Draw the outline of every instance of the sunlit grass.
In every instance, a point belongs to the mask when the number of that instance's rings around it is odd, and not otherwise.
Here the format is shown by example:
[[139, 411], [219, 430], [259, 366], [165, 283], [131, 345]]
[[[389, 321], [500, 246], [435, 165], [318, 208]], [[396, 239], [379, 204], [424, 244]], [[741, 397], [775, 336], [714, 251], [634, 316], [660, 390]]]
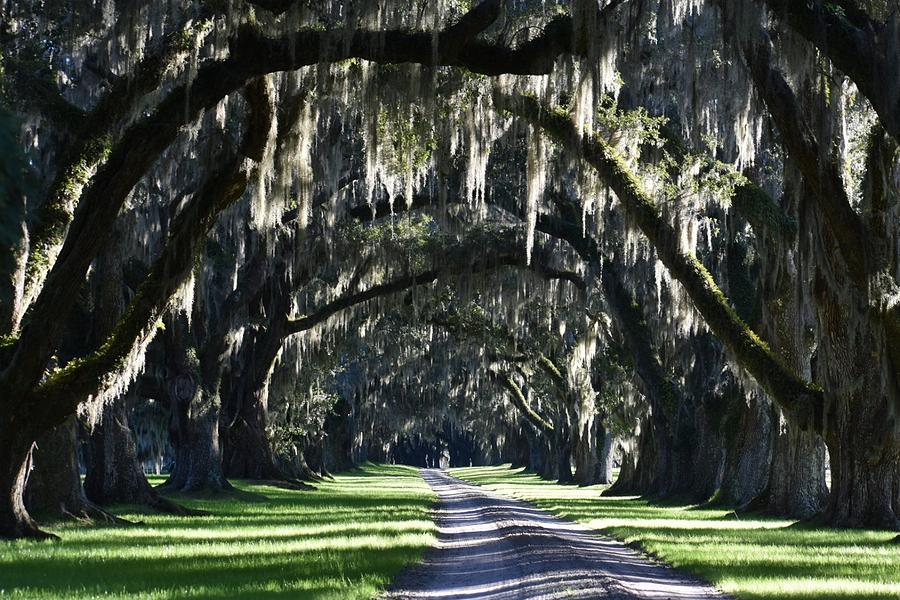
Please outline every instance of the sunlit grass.
[[253, 495], [238, 499], [214, 500], [178, 499], [191, 506], [209, 511], [211, 515], [199, 517], [179, 517], [118, 511], [126, 518], [144, 522], [138, 526], [110, 527], [58, 524], [48, 528], [62, 537], [60, 543], [0, 542], [0, 595], [34, 598], [198, 598], [221, 597], [265, 598], [369, 598], [387, 585], [402, 567], [420, 558], [426, 547], [434, 543], [434, 526], [429, 512], [435, 497], [413, 467], [368, 465], [318, 486], [318, 491], [308, 492], [238, 483], [238, 488]]
[[812, 600], [900, 598], [900, 544], [890, 542], [897, 534], [885, 531], [840, 530], [799, 525], [792, 521], [741, 515], [722, 509], [653, 505], [639, 499], [600, 496], [605, 486], [579, 487], [558, 485], [509, 467], [478, 467], [451, 470], [457, 477], [530, 502], [560, 516], [580, 522], [643, 549], [668, 563], [705, 578], [740, 599], [775, 599], [782, 598]]

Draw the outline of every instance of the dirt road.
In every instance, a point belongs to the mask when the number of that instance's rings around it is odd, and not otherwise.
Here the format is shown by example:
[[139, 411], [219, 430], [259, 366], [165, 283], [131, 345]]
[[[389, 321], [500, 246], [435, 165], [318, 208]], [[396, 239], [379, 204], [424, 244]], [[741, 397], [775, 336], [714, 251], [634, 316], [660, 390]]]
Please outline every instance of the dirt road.
[[420, 599], [424, 598], [512, 600], [539, 598], [579, 598], [679, 600], [719, 600], [727, 597], [711, 587], [690, 578], [673, 569], [654, 564], [638, 553], [619, 542], [606, 538], [580, 525], [558, 519], [526, 503], [514, 500], [465, 483], [437, 470], [423, 470], [422, 475], [438, 495], [439, 544], [426, 557], [423, 563], [409, 569], [397, 579], [386, 598]]

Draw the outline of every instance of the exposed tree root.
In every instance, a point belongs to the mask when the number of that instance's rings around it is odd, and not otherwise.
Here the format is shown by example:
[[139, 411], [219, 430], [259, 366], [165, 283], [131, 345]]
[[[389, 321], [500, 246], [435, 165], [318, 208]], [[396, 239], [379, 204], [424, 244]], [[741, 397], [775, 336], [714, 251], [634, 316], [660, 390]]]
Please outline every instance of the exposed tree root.
[[256, 484], [267, 485], [284, 489], [299, 491], [316, 491], [317, 488], [307, 483], [297, 479], [260, 479], [251, 481]]

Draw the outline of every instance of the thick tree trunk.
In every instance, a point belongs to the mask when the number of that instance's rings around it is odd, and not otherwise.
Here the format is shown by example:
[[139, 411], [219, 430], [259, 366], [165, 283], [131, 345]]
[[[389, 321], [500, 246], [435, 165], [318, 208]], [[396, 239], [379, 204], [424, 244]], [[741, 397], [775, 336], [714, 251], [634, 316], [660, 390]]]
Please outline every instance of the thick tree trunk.
[[[259, 388], [251, 389], [243, 388], [237, 392], [244, 396], [239, 402], [240, 406], [237, 414], [229, 417], [229, 421], [220, 424], [223, 443], [223, 472], [227, 478], [259, 479], [280, 479], [285, 477], [277, 465], [266, 431], [267, 420], [268, 388], [266, 377]], [[266, 371], [272, 366], [269, 361]]]
[[604, 423], [598, 419], [597, 429], [598, 449], [598, 459], [596, 465], [594, 480], [598, 484], [613, 484], [614, 451], [615, 447], [615, 437], [613, 433], [607, 429]]
[[554, 470], [555, 479], [560, 483], [572, 483], [574, 480], [572, 469], [572, 460], [574, 445], [568, 424], [560, 421], [556, 423], [556, 433], [553, 437], [553, 454], [556, 464]]
[[252, 479], [284, 479], [285, 475], [279, 468], [266, 432], [268, 413], [268, 382], [286, 331], [290, 297], [289, 290], [282, 274], [273, 276], [271, 284], [261, 294], [271, 303], [267, 313], [274, 315], [268, 327], [257, 332], [245, 342], [231, 373], [233, 385], [223, 387], [231, 390], [229, 398], [223, 395], [222, 416], [220, 431], [223, 447], [223, 470], [226, 477]]
[[258, 399], [258, 394], [252, 394], [239, 415], [225, 430], [225, 442], [223, 450], [223, 470], [226, 477], [248, 479], [281, 479], [285, 476], [277, 466], [271, 446], [265, 431], [266, 424], [265, 403]]
[[126, 397], [120, 397], [105, 408], [101, 421], [94, 429], [90, 438], [89, 446], [90, 462], [84, 482], [85, 493], [90, 500], [101, 505], [116, 504], [120, 503], [144, 505], [159, 511], [175, 514], [190, 514], [194, 512], [163, 498], [149, 483], [137, 458], [135, 441], [127, 420]]
[[824, 520], [831, 525], [899, 529], [900, 512], [895, 491], [896, 479], [900, 470], [900, 437], [897, 426], [897, 415], [900, 404], [900, 380], [891, 360], [890, 334], [847, 277], [847, 267], [827, 234], [816, 239], [823, 245], [817, 250], [824, 263], [817, 272], [812, 286], [823, 334], [817, 351], [816, 380], [824, 382], [826, 401], [826, 426], [825, 437], [831, 465], [831, 492], [823, 514]]
[[520, 431], [516, 433], [511, 445], [511, 455], [508, 460], [510, 460], [512, 468], [528, 468], [530, 465], [530, 452], [528, 440], [524, 432]]
[[[162, 487], [167, 490], [191, 493], [217, 493], [234, 489], [224, 477], [219, 441], [219, 401], [217, 393], [209, 391], [219, 388], [219, 368], [209, 368], [206, 382], [201, 376], [201, 367], [194, 353], [187, 351], [195, 344], [186, 319], [180, 316], [170, 322], [166, 335], [166, 370], [168, 375], [166, 384], [171, 410], [171, 442], [175, 450], [175, 462], [169, 478]], [[206, 351], [219, 352], [219, 345], [213, 343]]]
[[[331, 476], [325, 461], [324, 436], [314, 436], [306, 446], [303, 451], [306, 462], [309, 467], [316, 476], [320, 478], [325, 478]], [[426, 460], [426, 466], [435, 466], [432, 464], [427, 464]]]
[[777, 430], [775, 439], [766, 510], [773, 514], [799, 518], [809, 518], [821, 510], [828, 496], [828, 490], [825, 479], [826, 465], [826, 454], [824, 442], [815, 432], [805, 432], [787, 422], [776, 408], [777, 414], [776, 418]]
[[77, 424], [74, 417], [70, 417], [67, 421], [39, 439], [32, 453], [32, 469], [29, 475], [25, 498], [26, 506], [30, 513], [49, 518], [69, 518], [97, 520], [108, 522], [124, 522], [87, 499], [84, 491], [76, 458], [77, 442], [76, 430]]
[[829, 436], [828, 446], [831, 470], [831, 492], [823, 514], [825, 522], [836, 526], [899, 529], [900, 523], [897, 489], [900, 472], [900, 450], [893, 436], [893, 420], [884, 413], [869, 410], [855, 402], [857, 408], [843, 407], [838, 413], [840, 422], [835, 424]]
[[219, 428], [218, 407], [214, 401], [206, 401], [203, 406], [195, 405], [189, 399], [187, 407], [181, 402], [173, 406], [173, 417], [177, 434], [171, 438], [175, 449], [175, 462], [169, 478], [162, 487], [167, 490], [191, 493], [217, 493], [234, 489], [222, 473], [222, 459], [219, 447]]
[[688, 467], [692, 472], [692, 486], [687, 492], [690, 499], [696, 502], [704, 502], [713, 497], [721, 485], [726, 453], [725, 446], [726, 442], [725, 437], [720, 429], [722, 421], [711, 416], [707, 401], [713, 402], [718, 401], [734, 410], [735, 402], [728, 403], [729, 398], [719, 395], [709, 398], [704, 398], [704, 403], [696, 408], [695, 417], [697, 424], [695, 441], [693, 445], [692, 462]]
[[542, 479], [550, 480], [554, 480], [558, 478], [558, 472], [559, 462], [557, 458], [554, 445], [542, 435], [537, 434], [530, 438], [530, 456], [529, 461], [531, 470], [538, 474]]
[[41, 530], [25, 508], [24, 497], [30, 463], [30, 455], [32, 448], [32, 435], [28, 429], [20, 427], [16, 423], [7, 421], [0, 429], [0, 446], [3, 450], [0, 454], [0, 539], [18, 539], [22, 538], [43, 539], [56, 537]]
[[639, 439], [639, 448], [633, 485], [633, 491], [644, 496], [655, 497], [660, 497], [660, 490], [663, 483], [661, 477], [670, 473], [669, 463], [671, 456], [668, 435], [666, 430], [653, 425], [654, 419], [651, 414], [642, 429]]
[[596, 416], [586, 421], [578, 430], [574, 444], [573, 456], [575, 467], [573, 480], [580, 485], [591, 485], [597, 482], [596, 477], [597, 473], [598, 461], [596, 442]]
[[751, 395], [726, 417], [723, 427], [725, 438], [730, 442], [727, 447], [721, 486], [716, 497], [716, 504], [745, 508], [767, 489], [772, 455], [774, 429], [773, 414], [770, 403], [767, 398]]
[[303, 450], [294, 444], [291, 448], [288, 456], [279, 456], [279, 465], [283, 472], [293, 477], [302, 481], [316, 481], [322, 479], [308, 466]]
[[[620, 471], [618, 476], [613, 484], [604, 493], [604, 495], [615, 496], [639, 495], [636, 491], [637, 467], [638, 458], [636, 453], [633, 449], [624, 448], [622, 452]], [[629, 442], [630, 445], [635, 442]]]
[[325, 465], [331, 472], [339, 472], [351, 469], [354, 465], [351, 454], [352, 435], [351, 426], [351, 405], [341, 398], [332, 409], [325, 422]]

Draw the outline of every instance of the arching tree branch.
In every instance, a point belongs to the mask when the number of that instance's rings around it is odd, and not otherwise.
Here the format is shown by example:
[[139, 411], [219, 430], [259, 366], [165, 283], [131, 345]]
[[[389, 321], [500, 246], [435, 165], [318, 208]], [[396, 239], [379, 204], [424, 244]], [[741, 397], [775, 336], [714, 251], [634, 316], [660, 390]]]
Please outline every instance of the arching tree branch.
[[581, 278], [574, 273], [540, 266], [537, 262], [526, 264], [524, 253], [518, 250], [513, 253], [505, 253], [469, 264], [449, 262], [445, 267], [432, 269], [415, 274], [398, 277], [384, 283], [373, 286], [365, 290], [345, 295], [323, 306], [310, 315], [290, 320], [285, 332], [289, 335], [308, 330], [323, 322], [338, 312], [376, 298], [404, 291], [416, 286], [431, 284], [442, 277], [457, 275], [467, 272], [473, 274], [503, 267], [516, 267], [530, 269], [537, 275], [549, 279], [564, 279], [583, 289], [585, 284]]
[[520, 386], [507, 374], [493, 374], [494, 380], [509, 392], [509, 397], [512, 403], [532, 425], [545, 435], [552, 435], [555, 430], [553, 424], [548, 421], [530, 407]]
[[74, 361], [44, 382], [27, 399], [39, 421], [53, 425], [72, 412], [79, 403], [102, 390], [136, 351], [140, 353], [152, 337], [158, 320], [163, 316], [178, 288], [188, 279], [203, 242], [220, 212], [242, 197], [255, 169], [244, 162], [246, 158], [257, 160], [262, 156], [267, 137], [258, 135], [258, 131], [271, 121], [274, 109], [265, 81], [257, 80], [248, 86], [248, 101], [251, 107], [246, 135], [240, 151], [208, 177], [204, 186], [174, 218], [166, 244], [112, 335], [100, 348], [83, 360]]
[[127, 196], [184, 125], [256, 76], [356, 57], [383, 63], [417, 63], [427, 65], [461, 66], [480, 73], [548, 73], [559, 54], [573, 51], [571, 18], [563, 17], [551, 23], [540, 37], [516, 49], [474, 40], [444, 61], [434, 51], [433, 33], [402, 30], [383, 31], [302, 30], [277, 40], [268, 39], [256, 29], [246, 28], [231, 42], [230, 58], [206, 64], [190, 83], [174, 88], [153, 113], [130, 126], [122, 136], [78, 200], [76, 212], [62, 248], [32, 308], [30, 317], [21, 334], [12, 361], [0, 377], [0, 388], [13, 397], [24, 394], [39, 381], [43, 368], [62, 334], [64, 319], [59, 316], [68, 314], [89, 266], [98, 253]]
[[895, 140], [900, 141], [900, 86], [895, 85], [900, 64], [900, 44], [897, 39], [896, 26], [877, 22], [870, 17], [851, 0], [803, 0], [763, 0], [765, 5], [833, 62], [835, 66], [852, 79], [864, 96], [868, 98], [886, 130]]
[[747, 43], [742, 49], [756, 88], [762, 97], [781, 134], [782, 141], [799, 167], [807, 184], [811, 187], [824, 216], [838, 243], [841, 253], [850, 269], [850, 275], [859, 287], [865, 287], [871, 265], [867, 264], [867, 241], [862, 221], [852, 208], [837, 163], [826, 158], [792, 90], [781, 74], [772, 67], [769, 46], [763, 43], [753, 44]]
[[801, 379], [781, 362], [764, 342], [742, 321], [708, 272], [696, 258], [679, 250], [678, 234], [661, 215], [653, 200], [645, 191], [641, 183], [611, 147], [598, 137], [580, 134], [568, 114], [542, 105], [534, 98], [496, 92], [495, 105], [523, 118], [542, 129], [545, 133], [590, 164], [619, 199], [631, 219], [657, 251], [657, 255], [675, 279], [681, 283], [710, 328], [743, 366], [797, 422], [820, 431], [824, 424], [824, 402], [821, 390]]

